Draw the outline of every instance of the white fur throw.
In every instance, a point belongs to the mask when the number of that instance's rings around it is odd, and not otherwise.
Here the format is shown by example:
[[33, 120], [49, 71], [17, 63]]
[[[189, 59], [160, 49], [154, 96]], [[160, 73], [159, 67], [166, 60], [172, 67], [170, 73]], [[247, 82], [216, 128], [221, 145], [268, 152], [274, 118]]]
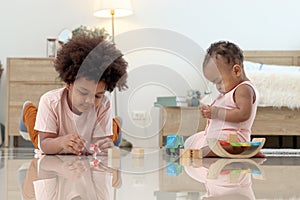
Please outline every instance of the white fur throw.
[[300, 109], [300, 72], [295, 72], [273, 71], [256, 71], [248, 70], [246, 73], [250, 80], [254, 83], [256, 87], [259, 92], [259, 106], [287, 107], [291, 109]]

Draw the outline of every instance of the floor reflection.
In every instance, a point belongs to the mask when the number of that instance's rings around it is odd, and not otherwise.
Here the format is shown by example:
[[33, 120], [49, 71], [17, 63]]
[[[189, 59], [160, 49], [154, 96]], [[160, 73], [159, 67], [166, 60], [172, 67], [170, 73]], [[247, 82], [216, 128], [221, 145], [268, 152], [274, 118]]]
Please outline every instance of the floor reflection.
[[256, 199], [252, 187], [252, 178], [264, 179], [264, 175], [263, 171], [259, 165], [266, 159], [215, 159], [202, 159], [202, 165], [197, 168], [189, 166], [185, 166], [185, 170], [189, 176], [198, 181], [205, 184], [207, 193], [201, 197], [206, 200], [211, 199], [224, 199], [237, 200], [248, 199], [252, 200]]
[[56, 199], [92, 199], [96, 200], [105, 199], [113, 199], [114, 192], [114, 188], [119, 188], [121, 182], [119, 170], [107, 167], [107, 162], [104, 160], [98, 161], [98, 159], [91, 157], [65, 156], [42, 156], [40, 159], [36, 158], [31, 161], [22, 185], [22, 194], [24, 199], [47, 199], [51, 200]]
[[122, 151], [121, 158], [111, 160], [106, 157], [97, 157], [96, 159], [91, 156], [43, 156], [39, 158], [34, 158], [33, 149], [0, 149], [0, 200], [23, 199], [49, 199], [58, 200], [62, 199], [73, 200], [77, 199], [108, 200], [114, 199], [119, 200], [137, 199], [148, 200], [177, 200], [240, 199], [300, 199], [299, 183], [300, 177], [300, 162], [298, 158], [275, 157], [264, 159], [218, 159], [214, 158], [196, 159], [179, 158], [175, 156], [168, 157], [160, 151], [154, 150], [145, 151], [145, 156], [138, 158], [134, 158], [129, 151]]

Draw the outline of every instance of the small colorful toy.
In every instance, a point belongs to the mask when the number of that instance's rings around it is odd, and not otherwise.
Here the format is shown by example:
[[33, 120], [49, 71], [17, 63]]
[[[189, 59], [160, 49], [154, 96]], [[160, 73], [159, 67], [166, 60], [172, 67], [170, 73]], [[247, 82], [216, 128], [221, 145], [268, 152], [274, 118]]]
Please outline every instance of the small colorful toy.
[[254, 141], [250, 142], [238, 142], [238, 138], [236, 134], [230, 134], [228, 135], [227, 136], [227, 141], [222, 140], [220, 141], [219, 141], [222, 146], [230, 146], [241, 147], [245, 147], [256, 146], [256, 147], [261, 145], [261, 142]]
[[[256, 155], [260, 150], [263, 146], [265, 142], [265, 138], [255, 138], [250, 142], [238, 142], [238, 136], [235, 134], [228, 134], [227, 137], [227, 141], [219, 141], [218, 139], [214, 138], [208, 138], [208, 143], [211, 150], [218, 156], [228, 158], [250, 158]], [[242, 153], [238, 154], [232, 154], [226, 151], [223, 147], [225, 147], [226, 146], [232, 146], [236, 147], [245, 148], [245, 149]]]
[[176, 161], [171, 161], [167, 163], [166, 171], [168, 176], [177, 176], [181, 174], [183, 170], [183, 166], [179, 165], [178, 162], [179, 161], [174, 160]]
[[166, 153], [169, 155], [179, 155], [179, 150], [184, 148], [184, 145], [183, 136], [176, 134], [171, 134], [173, 135], [168, 135], [166, 139]]
[[94, 168], [97, 167], [100, 161], [95, 157], [94, 156], [91, 162], [90, 160], [90, 168]]
[[219, 176], [227, 176], [231, 177], [229, 180], [230, 182], [234, 180], [234, 177], [239, 177], [239, 175], [244, 174], [251, 174], [253, 178], [259, 179], [263, 180], [265, 178], [264, 176], [264, 172], [260, 165], [253, 160], [251, 159], [218, 159], [215, 163], [211, 164], [208, 170], [207, 177], [209, 179], [218, 179]]
[[85, 149], [81, 151], [81, 155], [84, 156], [93, 155], [91, 156], [96, 157], [98, 153], [102, 152], [101, 151], [98, 146], [99, 145], [94, 144], [90, 144], [89, 147], [90, 148], [85, 148]]
[[98, 146], [99, 145], [94, 144], [90, 144], [89, 151], [90, 149], [90, 153], [94, 156], [92, 157], [96, 157], [98, 153], [102, 152], [101, 151]]
[[183, 170], [183, 165], [180, 164], [180, 161], [178, 156], [172, 156], [164, 154], [163, 158], [166, 162], [166, 174], [169, 176], [177, 176], [181, 174]]
[[226, 141], [220, 141], [220, 144], [223, 146], [230, 146], [230, 143]]

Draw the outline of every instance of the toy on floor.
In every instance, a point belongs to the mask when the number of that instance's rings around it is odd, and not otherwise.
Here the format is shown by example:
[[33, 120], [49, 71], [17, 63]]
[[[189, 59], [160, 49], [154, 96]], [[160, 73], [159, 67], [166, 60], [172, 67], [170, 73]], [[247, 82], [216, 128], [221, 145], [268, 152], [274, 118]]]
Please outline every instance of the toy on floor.
[[177, 159], [173, 157], [171, 158], [170, 158], [166, 165], [167, 165], [166, 168], [166, 172], [168, 176], [177, 176], [181, 174], [183, 170], [183, 166], [178, 163], [178, 159]]
[[202, 165], [202, 151], [199, 149], [180, 149], [180, 155], [179, 157], [180, 165], [184, 166], [188, 166], [199, 167]]
[[85, 148], [86, 149], [82, 150], [81, 155], [83, 156], [87, 156], [92, 155], [92, 158], [90, 162], [89, 161], [89, 166], [90, 168], [94, 168], [98, 166], [99, 162], [101, 162], [100, 159], [97, 158], [97, 154], [102, 151], [98, 148], [98, 145], [94, 144], [90, 144], [89, 147], [89, 149]]
[[99, 145], [94, 144], [90, 144], [90, 145], [89, 149], [93, 156], [93, 157], [97, 156], [97, 154], [101, 152], [101, 151], [98, 146]]
[[81, 155], [86, 155], [84, 156], [93, 155], [91, 156], [96, 157], [98, 153], [102, 152], [101, 151], [99, 147], [97, 146], [99, 145], [94, 144], [90, 144], [88, 150], [86, 147], [85, 149], [81, 151]]
[[253, 178], [262, 180], [265, 179], [264, 174], [264, 172], [260, 165], [261, 164], [256, 163], [255, 160], [249, 159], [218, 159], [217, 161], [210, 166], [208, 171], [207, 178], [210, 179], [216, 179], [220, 176], [229, 176], [233, 177], [237, 175], [246, 174], [251, 174]]
[[100, 161], [100, 160], [96, 158], [98, 157], [93, 157], [91, 161], [89, 163], [90, 168], [96, 168], [98, 165]]
[[198, 159], [202, 158], [202, 151], [199, 149], [180, 149], [180, 158], [191, 158]]
[[[238, 142], [238, 136], [235, 134], [229, 134], [227, 137], [227, 141], [219, 141], [218, 139], [214, 138], [208, 138], [208, 143], [211, 150], [217, 155], [221, 157], [230, 158], [250, 158], [254, 156], [260, 151], [263, 146], [265, 142], [265, 138], [255, 138], [250, 142]], [[242, 153], [238, 154], [232, 154], [228, 152], [223, 148], [225, 146], [232, 146], [236, 147], [245, 148], [245, 149]]]
[[184, 148], [184, 145], [183, 136], [175, 134], [171, 134], [173, 135], [168, 135], [166, 139], [166, 153], [169, 155], [179, 155], [179, 151]]

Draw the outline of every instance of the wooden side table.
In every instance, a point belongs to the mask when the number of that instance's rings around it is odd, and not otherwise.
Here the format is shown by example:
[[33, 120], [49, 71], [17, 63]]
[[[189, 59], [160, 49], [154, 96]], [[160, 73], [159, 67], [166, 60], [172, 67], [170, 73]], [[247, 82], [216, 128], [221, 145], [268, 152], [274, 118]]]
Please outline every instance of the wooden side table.
[[160, 134], [160, 139], [159, 144], [161, 148], [164, 144], [163, 137], [172, 134], [176, 134], [176, 133], [183, 136], [189, 136], [201, 131], [205, 129], [207, 120], [203, 118], [202, 117], [200, 111], [198, 107], [161, 107], [160, 110], [160, 125], [161, 129]]

